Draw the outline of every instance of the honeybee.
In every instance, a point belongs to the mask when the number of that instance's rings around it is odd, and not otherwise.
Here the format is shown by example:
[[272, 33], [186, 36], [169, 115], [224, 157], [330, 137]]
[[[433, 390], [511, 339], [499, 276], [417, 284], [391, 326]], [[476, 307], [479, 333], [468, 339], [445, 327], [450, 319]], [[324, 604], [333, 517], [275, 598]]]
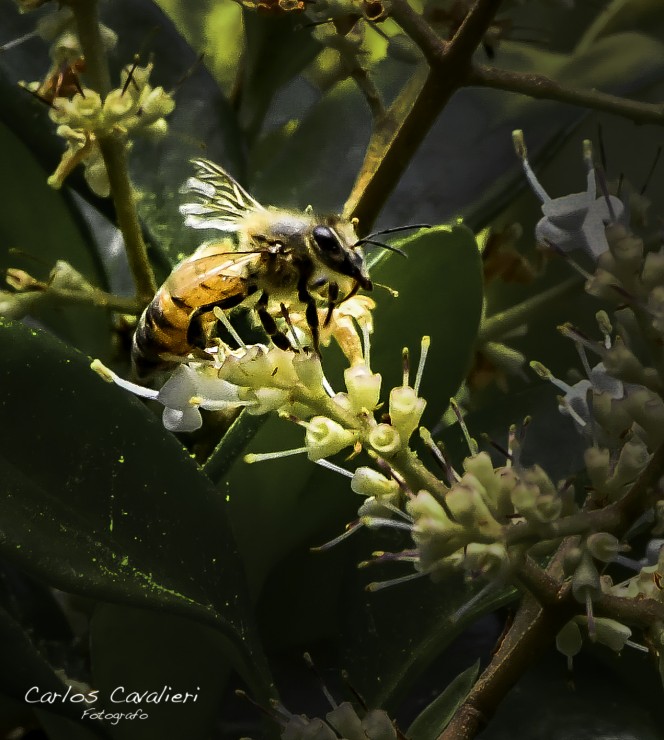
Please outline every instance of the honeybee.
[[212, 312], [216, 306], [225, 311], [241, 306], [253, 307], [263, 328], [277, 347], [285, 350], [292, 349], [291, 342], [275, 321], [275, 315], [287, 313], [289, 305], [304, 309], [314, 351], [319, 351], [319, 305], [327, 305], [326, 324], [330, 319], [335, 306], [353, 296], [359, 289], [373, 290], [362, 245], [375, 242], [370, 236], [358, 240], [354, 222], [337, 215], [320, 216], [309, 209], [302, 211], [263, 206], [248, 193], [222, 168], [204, 159], [193, 160], [195, 175], [186, 182], [183, 191], [195, 194], [197, 202], [183, 205], [180, 209], [190, 227], [217, 229], [229, 235], [224, 239], [205, 243], [175, 268], [142, 314], [133, 338], [132, 359], [136, 375], [143, 377], [172, 365], [173, 361], [204, 350], [212, 344], [212, 332], [217, 320]]

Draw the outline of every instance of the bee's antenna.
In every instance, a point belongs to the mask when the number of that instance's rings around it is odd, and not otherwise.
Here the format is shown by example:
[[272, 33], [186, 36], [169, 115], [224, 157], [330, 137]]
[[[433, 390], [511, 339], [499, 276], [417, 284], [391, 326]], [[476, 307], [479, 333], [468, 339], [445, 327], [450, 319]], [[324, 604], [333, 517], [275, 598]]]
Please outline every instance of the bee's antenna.
[[363, 242], [376, 236], [408, 230], [426, 228], [431, 228], [431, 224], [410, 224], [386, 229], [373, 232], [358, 240], [357, 244], [361, 244]]
[[370, 244], [375, 246], [379, 246], [390, 251], [397, 253], [406, 258], [408, 257], [407, 253], [401, 249], [392, 245], [385, 243], [372, 239], [367, 238], [363, 238], [356, 242], [355, 246], [358, 246], [362, 244]]

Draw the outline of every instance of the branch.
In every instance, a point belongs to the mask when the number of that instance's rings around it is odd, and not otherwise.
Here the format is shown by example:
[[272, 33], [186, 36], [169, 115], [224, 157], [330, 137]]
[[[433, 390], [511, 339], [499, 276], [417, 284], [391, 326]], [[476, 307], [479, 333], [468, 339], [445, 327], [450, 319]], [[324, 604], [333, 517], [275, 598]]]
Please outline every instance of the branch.
[[664, 125], [664, 104], [660, 103], [656, 104], [639, 102], [595, 90], [583, 90], [566, 87], [542, 75], [507, 71], [481, 65], [475, 65], [467, 78], [466, 85], [484, 87], [523, 94], [533, 98], [548, 99], [623, 116], [641, 124], [650, 123]]
[[345, 216], [358, 218], [362, 232], [367, 232], [436, 119], [456, 90], [463, 85], [469, 72], [473, 53], [480, 43], [502, 0], [477, 0], [452, 40], [447, 42], [440, 38], [422, 16], [412, 9], [406, 0], [392, 0], [391, 16], [421, 49], [431, 68], [423, 82], [421, 74], [413, 76], [402, 90], [371, 138], [364, 161], [344, 209]]
[[[97, 138], [108, 175], [119, 228], [123, 235], [130, 268], [136, 285], [137, 297], [140, 303], [147, 304], [152, 298], [158, 287], [148, 257], [135, 205], [134, 197], [127, 166], [126, 147], [121, 139], [109, 135]], [[103, 42], [100, 34], [97, 7], [97, 0], [67, 0], [67, 4], [72, 8], [76, 22], [77, 30], [86, 63], [86, 73], [93, 86], [103, 99], [111, 90], [110, 75]]]

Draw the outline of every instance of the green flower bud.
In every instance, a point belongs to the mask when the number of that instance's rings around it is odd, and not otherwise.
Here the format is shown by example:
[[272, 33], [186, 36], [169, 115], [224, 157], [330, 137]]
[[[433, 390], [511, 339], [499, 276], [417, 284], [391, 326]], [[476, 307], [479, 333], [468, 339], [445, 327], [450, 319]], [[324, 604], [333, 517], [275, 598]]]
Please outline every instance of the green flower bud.
[[312, 418], [306, 425], [305, 443], [307, 447], [307, 454], [310, 460], [314, 461], [332, 456], [354, 443], [357, 437], [357, 433], [343, 428], [340, 424], [326, 417], [318, 416]]
[[399, 432], [391, 425], [382, 423], [372, 429], [369, 435], [369, 443], [377, 453], [383, 456], [388, 457], [398, 452], [402, 445], [402, 441]]
[[239, 399], [247, 403], [246, 410], [249, 415], [262, 415], [279, 409], [288, 404], [289, 400], [289, 393], [283, 389], [271, 388], [257, 388], [241, 387], [239, 390]]
[[[594, 641], [604, 645], [616, 652], [620, 652], [630, 638], [632, 633], [628, 627], [612, 619], [601, 617], [595, 617], [595, 632]], [[586, 621], [584, 617], [580, 617], [577, 619]]]
[[348, 368], [344, 372], [344, 377], [346, 386], [348, 390], [348, 396], [355, 411], [359, 412], [366, 410], [371, 412], [375, 409], [379, 402], [382, 378], [380, 374], [373, 373], [365, 364], [361, 363]]
[[590, 447], [584, 453], [584, 461], [593, 488], [600, 490], [607, 480], [610, 474], [610, 453], [608, 449], [604, 448]]
[[323, 385], [324, 375], [322, 366], [319, 355], [313, 353], [309, 354], [303, 353], [299, 353], [292, 359], [293, 367], [298, 378], [305, 388], [316, 395], [323, 397], [327, 397]]
[[641, 383], [644, 376], [644, 368], [642, 364], [634, 354], [623, 343], [617, 343], [612, 347], [606, 351], [603, 360], [607, 372], [611, 375], [620, 380], [631, 383]]
[[626, 549], [614, 535], [606, 532], [597, 532], [588, 536], [585, 543], [589, 551], [594, 558], [603, 562], [609, 562], [619, 553]]
[[394, 725], [388, 715], [384, 710], [375, 710], [368, 711], [362, 720], [362, 729], [367, 740], [397, 740], [397, 734]]
[[418, 427], [427, 402], [418, 396], [415, 390], [407, 386], [399, 386], [392, 389], [390, 393], [389, 408], [390, 419], [392, 424], [398, 431], [404, 443], [407, 443], [414, 430]]
[[135, 110], [135, 102], [129, 94], [123, 93], [122, 89], [115, 89], [110, 91], [105, 100], [103, 107], [105, 119], [112, 125], [115, 120], [120, 119], [124, 116], [131, 110]]
[[565, 552], [563, 562], [563, 569], [565, 573], [569, 575], [577, 569], [584, 552], [580, 547], [573, 547]]
[[641, 275], [641, 279], [646, 288], [651, 289], [659, 285], [664, 284], [664, 249], [657, 252], [651, 252], [646, 255]]
[[350, 702], [343, 702], [326, 715], [326, 720], [337, 732], [342, 738], [350, 740], [365, 740], [366, 736], [363, 730], [361, 721], [354, 708]]
[[504, 572], [509, 566], [509, 560], [507, 552], [504, 546], [500, 543], [492, 543], [488, 544], [476, 543], [471, 543], [466, 547], [464, 564], [468, 571], [479, 572], [485, 575], [494, 575]]
[[351, 489], [356, 493], [369, 497], [374, 497], [378, 499], [399, 494], [399, 487], [395, 480], [387, 478], [377, 471], [369, 467], [362, 466], [356, 469], [351, 480]]
[[572, 581], [572, 591], [576, 600], [581, 603], [586, 603], [587, 598], [594, 598], [601, 592], [601, 588], [598, 571], [590, 555], [586, 552], [584, 552], [573, 576]]
[[572, 658], [580, 652], [582, 648], [583, 639], [578, 625], [575, 620], [571, 620], [560, 630], [556, 637], [556, 646], [557, 650], [568, 658]]
[[512, 490], [510, 496], [512, 504], [517, 512], [525, 516], [533, 511], [539, 492], [537, 486], [519, 481]]

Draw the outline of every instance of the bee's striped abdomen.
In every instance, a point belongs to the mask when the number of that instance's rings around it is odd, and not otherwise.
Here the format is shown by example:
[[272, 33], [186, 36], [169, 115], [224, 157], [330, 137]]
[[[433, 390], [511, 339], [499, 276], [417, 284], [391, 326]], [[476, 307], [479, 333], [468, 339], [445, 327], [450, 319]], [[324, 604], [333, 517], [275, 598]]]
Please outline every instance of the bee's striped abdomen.
[[139, 378], [148, 376], [158, 370], [166, 368], [173, 364], [163, 356], [184, 356], [192, 350], [186, 339], [191, 315], [194, 309], [185, 299], [171, 295], [166, 283], [159, 290], [140, 318], [132, 343], [132, 363]]

